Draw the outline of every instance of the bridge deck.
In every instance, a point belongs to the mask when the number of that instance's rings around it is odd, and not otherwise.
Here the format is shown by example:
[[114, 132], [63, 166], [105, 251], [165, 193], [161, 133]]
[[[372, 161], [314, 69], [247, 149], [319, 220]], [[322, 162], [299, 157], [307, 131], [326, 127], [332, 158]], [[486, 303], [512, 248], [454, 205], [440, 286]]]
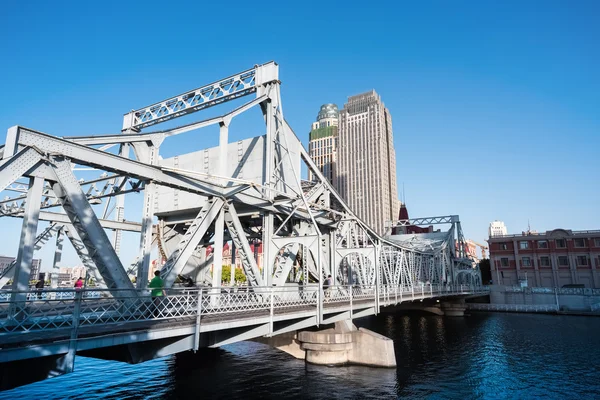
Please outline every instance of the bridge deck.
[[[11, 302], [0, 303], [0, 356], [9, 351], [69, 342], [74, 338], [80, 342], [95, 339], [155, 331], [171, 330], [175, 336], [183, 328], [201, 333], [312, 318], [312, 324], [326, 321], [322, 316], [347, 313], [345, 319], [377, 313], [377, 307], [383, 307], [409, 301], [486, 293], [486, 289], [461, 287], [455, 288], [430, 286], [416, 292], [400, 287], [376, 289], [372, 287], [334, 288], [324, 295], [322, 304], [317, 301], [319, 297], [316, 291], [305, 292], [291, 291], [282, 292], [280, 288], [270, 288], [266, 291], [214, 294], [207, 290], [189, 290], [168, 295], [155, 305], [148, 296], [113, 298], [99, 298], [82, 294], [69, 299], [28, 300], [24, 305]], [[110, 342], [98, 340], [97, 347]]]

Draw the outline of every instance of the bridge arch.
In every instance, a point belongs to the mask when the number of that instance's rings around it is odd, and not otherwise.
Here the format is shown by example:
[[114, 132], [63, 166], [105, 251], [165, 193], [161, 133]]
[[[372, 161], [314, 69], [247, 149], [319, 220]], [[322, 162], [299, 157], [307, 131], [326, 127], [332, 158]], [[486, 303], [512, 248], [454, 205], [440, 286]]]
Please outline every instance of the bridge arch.
[[364, 251], [365, 249], [358, 249], [358, 251], [353, 251], [344, 255], [337, 266], [337, 270], [336, 279], [339, 284], [346, 285], [350, 284], [365, 285], [370, 285], [375, 284], [375, 268], [374, 251]]

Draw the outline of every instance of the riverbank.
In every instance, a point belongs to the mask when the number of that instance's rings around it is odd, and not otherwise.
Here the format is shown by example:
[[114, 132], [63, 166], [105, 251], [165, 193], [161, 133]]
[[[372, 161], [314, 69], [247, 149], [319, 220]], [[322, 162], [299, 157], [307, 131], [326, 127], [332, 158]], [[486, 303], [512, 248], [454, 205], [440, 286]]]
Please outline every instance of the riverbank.
[[560, 315], [583, 316], [591, 316], [600, 317], [600, 311], [572, 310], [562, 310], [556, 305], [542, 305], [520, 304], [498, 304], [476, 303], [466, 303], [467, 311], [484, 312], [498, 312], [521, 313], [530, 313], [549, 314]]

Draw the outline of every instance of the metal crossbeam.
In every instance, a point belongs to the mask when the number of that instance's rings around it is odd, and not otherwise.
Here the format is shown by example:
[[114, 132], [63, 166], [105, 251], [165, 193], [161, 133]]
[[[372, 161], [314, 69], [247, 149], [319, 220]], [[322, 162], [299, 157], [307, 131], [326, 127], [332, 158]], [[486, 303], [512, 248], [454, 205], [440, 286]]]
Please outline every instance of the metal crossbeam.
[[106, 288], [106, 284], [92, 257], [91, 256], [89, 250], [79, 236], [76, 229], [70, 225], [66, 225], [64, 231], [65, 234], [71, 243], [83, 265], [86, 269], [93, 277], [95, 281], [97, 286], [101, 288]]
[[167, 261], [161, 270], [161, 276], [164, 281], [165, 288], [171, 287], [192, 254], [198, 245], [200, 241], [221, 209], [224, 203], [223, 199], [217, 198], [212, 198], [207, 202], [205, 207], [201, 209], [199, 213], [182, 237], [176, 249], [172, 252]]
[[416, 226], [423, 225], [448, 224], [456, 223], [459, 220], [457, 215], [450, 215], [452, 216], [429, 217], [409, 219], [396, 221], [388, 221], [389, 227], [396, 227], [416, 225]]
[[[233, 242], [238, 251], [241, 258], [243, 268], [250, 285], [255, 286], [263, 286], [263, 280], [260, 274], [260, 271], [257, 265], [242, 226], [234, 206], [230, 203], [227, 207], [227, 212], [225, 213], [224, 220]], [[235, 263], [233, 263], [232, 268], [235, 268]], [[234, 271], [231, 272], [233, 275]]]
[[137, 130], [198, 111], [244, 96], [257, 92], [257, 86], [269, 81], [278, 79], [276, 65], [273, 61], [242, 72], [160, 102], [125, 114], [123, 125], [123, 131], [130, 129]]
[[25, 148], [20, 151], [9, 159], [3, 162], [0, 166], [0, 192], [6, 189], [11, 184], [26, 174], [26, 172], [32, 169], [42, 161], [42, 157], [38, 151], [33, 148]]

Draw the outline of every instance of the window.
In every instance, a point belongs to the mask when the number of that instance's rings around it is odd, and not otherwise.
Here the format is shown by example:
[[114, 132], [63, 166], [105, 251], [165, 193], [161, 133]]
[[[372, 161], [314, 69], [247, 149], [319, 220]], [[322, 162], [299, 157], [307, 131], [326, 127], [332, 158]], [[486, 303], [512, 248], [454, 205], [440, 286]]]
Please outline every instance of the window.
[[594, 239], [595, 243], [595, 247], [600, 247], [600, 238], [596, 238]]
[[506, 243], [500, 243], [500, 249], [503, 250], [507, 250], [508, 248], [508, 244]]
[[541, 256], [540, 261], [541, 266], [550, 266], [550, 262], [549, 257], [542, 257]]
[[548, 242], [545, 240], [541, 240], [537, 242], [538, 246], [538, 248], [548, 248]]
[[575, 239], [574, 240], [574, 246], [577, 247], [585, 247], [585, 239], [581, 238], [577, 238]]
[[563, 239], [556, 239], [555, 241], [557, 249], [558, 248], [565, 248], [566, 246], [565, 240]]
[[507, 267], [509, 266], [509, 262], [508, 258], [501, 258], [501, 266], [503, 267]]
[[519, 248], [522, 249], [528, 249], [529, 247], [529, 242], [527, 241], [520, 241], [519, 244]]
[[567, 256], [559, 256], [558, 259], [558, 264], [561, 266], [567, 266], [569, 265], [568, 258]]
[[588, 265], [588, 261], [586, 256], [577, 256], [577, 265], [585, 266]]
[[530, 267], [531, 265], [531, 261], [530, 257], [523, 257], [522, 260], [522, 266], [526, 267]]

